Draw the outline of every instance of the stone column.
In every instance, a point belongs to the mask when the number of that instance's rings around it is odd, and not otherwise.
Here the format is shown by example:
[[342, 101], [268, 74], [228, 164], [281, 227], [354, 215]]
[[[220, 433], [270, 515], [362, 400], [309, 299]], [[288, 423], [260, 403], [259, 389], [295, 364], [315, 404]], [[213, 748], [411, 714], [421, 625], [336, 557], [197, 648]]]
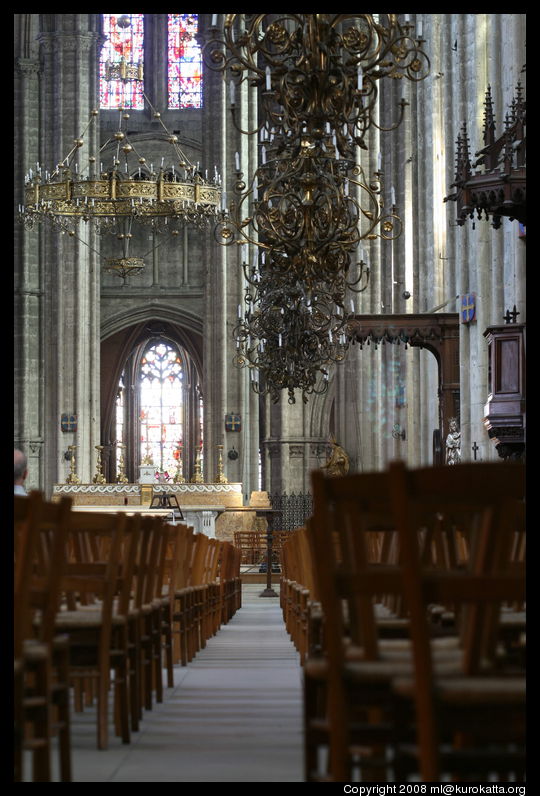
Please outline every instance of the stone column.
[[[44, 298], [40, 332], [43, 345], [44, 378], [43, 421], [46, 430], [44, 447], [47, 465], [43, 480], [44, 491], [51, 492], [53, 483], [65, 481], [70, 466], [63, 456], [68, 445], [76, 444], [77, 473], [83, 482], [90, 483], [94, 471], [95, 445], [99, 443], [99, 262], [94, 254], [97, 247], [93, 231], [81, 224], [75, 237], [70, 237], [44, 227], [40, 232], [39, 255], [43, 278]], [[41, 118], [46, 120], [46, 127], [40, 132], [41, 156], [46, 167], [52, 170], [68, 153], [86, 125], [92, 109], [97, 108], [98, 41], [96, 15], [53, 15], [53, 26], [39, 35], [43, 67], [40, 102]], [[86, 134], [82, 157], [84, 161], [98, 150], [98, 131], [91, 127]], [[61, 413], [75, 413], [79, 420], [77, 433], [63, 433], [60, 428]]]
[[[41, 456], [43, 445], [43, 422], [40, 409], [42, 405], [43, 377], [41, 342], [38, 332], [39, 320], [43, 310], [43, 293], [39, 259], [37, 255], [38, 230], [27, 231], [16, 222], [14, 230], [15, 257], [14, 314], [14, 445], [24, 451], [28, 459], [28, 476], [27, 485], [28, 489], [40, 489], [43, 483], [43, 464]], [[24, 202], [23, 188], [25, 172], [39, 160], [39, 130], [37, 125], [39, 101], [39, 59], [35, 57], [25, 37], [21, 43], [21, 54], [15, 60], [15, 102], [20, 111], [16, 115], [17, 133], [15, 137], [14, 159], [15, 201], [21, 206]], [[26, 19], [30, 15], [20, 15]]]

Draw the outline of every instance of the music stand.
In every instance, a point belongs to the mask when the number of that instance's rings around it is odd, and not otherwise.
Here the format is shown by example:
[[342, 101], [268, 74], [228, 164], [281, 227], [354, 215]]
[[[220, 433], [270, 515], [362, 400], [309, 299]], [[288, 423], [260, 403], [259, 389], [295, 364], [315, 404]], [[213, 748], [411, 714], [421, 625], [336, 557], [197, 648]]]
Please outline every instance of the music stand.
[[153, 495], [151, 503], [149, 508], [171, 508], [173, 511], [173, 517], [183, 520], [184, 518], [178, 502], [177, 496], [175, 494], [167, 493], [159, 493], [154, 495]]

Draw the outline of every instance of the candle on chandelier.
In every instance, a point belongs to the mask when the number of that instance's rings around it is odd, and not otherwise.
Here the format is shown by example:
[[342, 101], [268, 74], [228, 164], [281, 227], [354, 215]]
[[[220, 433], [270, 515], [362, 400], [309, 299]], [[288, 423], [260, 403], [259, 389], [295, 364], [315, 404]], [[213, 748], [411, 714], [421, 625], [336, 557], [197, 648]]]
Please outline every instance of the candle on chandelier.
[[357, 87], [359, 91], [361, 91], [363, 87], [363, 70], [361, 65], [359, 64], [357, 68]]
[[423, 24], [422, 20], [419, 20], [417, 24], [417, 38], [420, 39], [422, 38], [423, 30]]
[[396, 199], [394, 186], [392, 186], [391, 189], [391, 202], [392, 206], [395, 206], [396, 204]]
[[213, 14], [212, 17], [211, 23], [212, 27], [215, 27], [217, 24], [217, 14]]
[[240, 171], [240, 158], [238, 150], [236, 153], [235, 151], [235, 163], [236, 171]]
[[229, 85], [230, 101], [231, 106], [235, 106], [235, 85], [233, 80], [231, 80]]
[[268, 65], [266, 68], [266, 90], [271, 90], [271, 75], [270, 68]]

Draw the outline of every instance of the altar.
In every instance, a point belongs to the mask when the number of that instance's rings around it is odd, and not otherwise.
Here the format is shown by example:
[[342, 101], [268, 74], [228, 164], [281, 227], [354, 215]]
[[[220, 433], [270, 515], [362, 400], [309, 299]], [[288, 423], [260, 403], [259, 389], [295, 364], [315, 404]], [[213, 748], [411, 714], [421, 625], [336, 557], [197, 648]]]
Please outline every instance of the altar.
[[[74, 511], [124, 511], [128, 513], [159, 514], [172, 522], [178, 521], [172, 505], [170, 509], [163, 507], [163, 501], [153, 501], [156, 496], [174, 496], [178, 503], [184, 523], [192, 527], [196, 533], [203, 533], [210, 537], [233, 542], [235, 531], [266, 530], [266, 523], [258, 501], [253, 505], [244, 506], [241, 483], [220, 484], [216, 483], [162, 483], [146, 484], [137, 483], [133, 484], [57, 484], [53, 486], [52, 501], [57, 500], [62, 496], [68, 496], [72, 499]], [[150, 507], [157, 502], [161, 505], [157, 508]]]

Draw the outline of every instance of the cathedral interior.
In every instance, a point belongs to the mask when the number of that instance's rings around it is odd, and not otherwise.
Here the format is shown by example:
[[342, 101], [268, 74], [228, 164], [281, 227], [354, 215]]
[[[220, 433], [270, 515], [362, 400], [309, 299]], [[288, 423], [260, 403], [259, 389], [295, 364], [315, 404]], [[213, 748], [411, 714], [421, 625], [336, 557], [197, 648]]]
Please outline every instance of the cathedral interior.
[[[14, 447], [24, 452], [28, 462], [27, 490], [39, 490], [49, 499], [68, 493], [77, 502], [140, 504], [142, 495], [177, 495], [181, 509], [211, 524], [211, 536], [224, 540], [260, 521], [244, 509], [284, 495], [310, 498], [313, 472], [360, 474], [381, 472], [398, 459], [409, 467], [525, 461], [526, 267], [525, 14], [179, 14], [15, 13], [14, 22], [15, 77], [14, 82]], [[235, 515], [211, 510], [228, 499]]]

